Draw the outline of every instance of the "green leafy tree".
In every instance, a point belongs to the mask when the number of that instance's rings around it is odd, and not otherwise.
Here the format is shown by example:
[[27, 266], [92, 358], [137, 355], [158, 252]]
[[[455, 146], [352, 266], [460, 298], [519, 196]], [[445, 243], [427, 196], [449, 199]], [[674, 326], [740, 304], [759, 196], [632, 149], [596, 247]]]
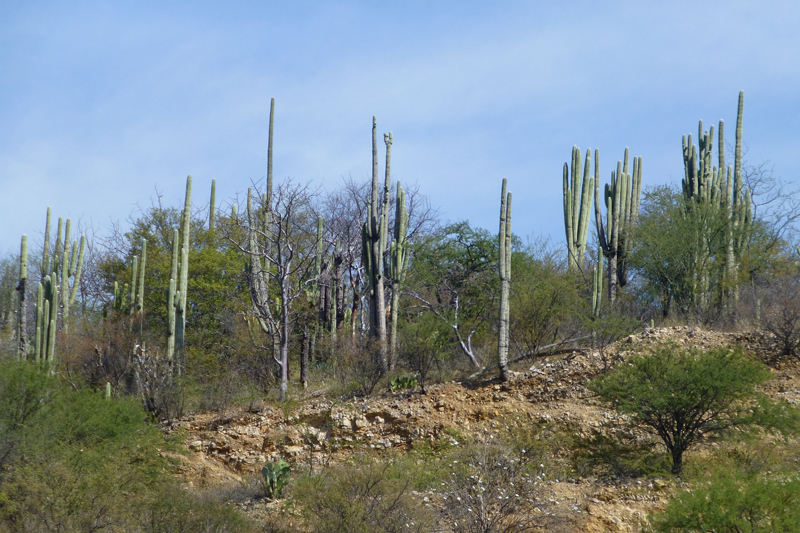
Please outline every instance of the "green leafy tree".
[[499, 292], [499, 281], [496, 270], [498, 256], [497, 239], [486, 230], [472, 228], [467, 222], [448, 225], [413, 248], [411, 266], [406, 292], [416, 300], [418, 306], [432, 313], [449, 327], [459, 347], [476, 368], [481, 366], [473, 344], [474, 335], [488, 330], [487, 319], [494, 314], [496, 296]]
[[542, 353], [573, 337], [579, 327], [578, 316], [585, 306], [581, 292], [581, 280], [575, 272], [569, 272], [559, 252], [551, 250], [546, 242], [539, 242], [526, 247], [512, 256], [512, 268], [513, 282], [511, 286], [510, 338], [512, 346], [523, 356], [533, 356]]
[[[636, 237], [629, 261], [629, 266], [638, 273], [643, 281], [645, 294], [660, 308], [664, 317], [677, 313], [682, 315], [702, 313], [708, 316], [709, 312], [719, 308], [712, 305], [720, 300], [706, 291], [720, 289], [720, 283], [710, 284], [697, 281], [702, 277], [718, 280], [724, 278], [724, 262], [719, 259], [728, 251], [726, 238], [729, 221], [720, 210], [701, 204], [693, 205], [691, 210], [687, 211], [685, 197], [672, 187], [662, 186], [646, 191], [643, 201], [636, 231]], [[702, 233], [697, 231], [698, 224], [706, 228]], [[701, 302], [708, 303], [706, 307], [702, 307]]]
[[755, 387], [767, 380], [771, 374], [768, 368], [746, 356], [740, 349], [717, 348], [706, 352], [670, 345], [658, 349], [651, 355], [636, 356], [610, 373], [597, 378], [589, 384], [590, 388], [622, 414], [630, 415], [632, 423], [641, 425], [661, 439], [672, 459], [672, 473], [679, 476], [683, 468], [683, 456], [686, 450], [707, 436], [717, 435], [726, 430], [739, 427], [747, 428], [757, 425], [786, 430], [781, 424], [796, 424], [797, 414], [783, 405], [772, 405], [762, 396], [758, 402]]

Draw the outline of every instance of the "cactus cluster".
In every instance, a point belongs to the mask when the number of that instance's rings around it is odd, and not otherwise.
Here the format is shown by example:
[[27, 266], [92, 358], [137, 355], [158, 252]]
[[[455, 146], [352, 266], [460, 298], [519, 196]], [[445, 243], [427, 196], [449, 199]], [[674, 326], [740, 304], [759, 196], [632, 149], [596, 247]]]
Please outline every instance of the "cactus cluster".
[[[70, 243], [71, 220], [59, 218], [54, 252], [51, 258], [50, 251], [51, 210], [49, 206], [47, 212], [43, 254], [41, 266], [42, 279], [37, 290], [36, 315], [36, 333], [34, 350], [36, 360], [51, 366], [56, 363], [55, 344], [59, 324], [58, 319], [58, 311], [61, 307], [61, 328], [67, 335], [69, 327], [69, 311], [77, 296], [83, 264], [86, 242], [85, 236], [81, 236], [80, 245], [77, 240]], [[73, 281], [70, 287], [70, 277]]]
[[[573, 146], [571, 166], [565, 163], [563, 170], [563, 195], [565, 228], [568, 252], [568, 264], [570, 270], [575, 270], [582, 266], [586, 249], [592, 198], [592, 191], [595, 181], [590, 172], [590, 148], [586, 153], [586, 159], [582, 174], [581, 169], [581, 151], [577, 146]], [[597, 172], [597, 160], [594, 166]]]
[[190, 174], [187, 178], [184, 207], [181, 216], [181, 231], [174, 230], [173, 235], [170, 278], [166, 301], [168, 313], [167, 357], [171, 362], [175, 357], [176, 350], [179, 357], [183, 354], [186, 318], [185, 314], [187, 297], [191, 210], [192, 178]]
[[599, 178], [599, 151], [595, 149], [595, 215], [598, 239], [603, 255], [608, 259], [609, 295], [610, 303], [615, 301], [617, 287], [624, 287], [627, 282], [627, 260], [631, 245], [632, 233], [638, 219], [641, 190], [642, 157], [634, 157], [632, 175], [629, 171], [629, 151], [626, 147], [623, 161], [618, 161], [616, 171], [612, 171], [611, 183], [604, 186], [604, 202], [606, 206], [606, 222], [604, 226], [600, 207]]
[[372, 136], [372, 177], [371, 200], [367, 218], [362, 228], [362, 260], [368, 285], [370, 326], [369, 331], [371, 337], [378, 340], [380, 353], [379, 358], [381, 370], [385, 372], [389, 367], [389, 360], [387, 352], [387, 333], [383, 267], [384, 263], [384, 252], [387, 242], [390, 175], [391, 147], [393, 141], [391, 132], [384, 135], [386, 150], [386, 166], [385, 181], [382, 196], [379, 192], [376, 126], [376, 117], [373, 117]]
[[[707, 245], [716, 229], [710, 220], [723, 220], [725, 225], [725, 240], [724, 279], [720, 286], [724, 307], [729, 305], [728, 299], [737, 297], [735, 278], [738, 274], [738, 268], [745, 237], [753, 222], [751, 192], [743, 186], [742, 173], [742, 128], [744, 97], [743, 91], [739, 93], [735, 139], [734, 166], [725, 165], [724, 122], [720, 119], [718, 131], [718, 167], [713, 162], [714, 126], [705, 131], [701, 120], [698, 127], [698, 145], [694, 144], [692, 135], [682, 137], [682, 146], [685, 174], [682, 184], [687, 216], [693, 217], [697, 230], [695, 237], [698, 241], [695, 263], [698, 267], [694, 277], [693, 293], [699, 306], [705, 305], [709, 287], [708, 257], [711, 253]], [[725, 288], [729, 286], [735, 287], [729, 294]]]

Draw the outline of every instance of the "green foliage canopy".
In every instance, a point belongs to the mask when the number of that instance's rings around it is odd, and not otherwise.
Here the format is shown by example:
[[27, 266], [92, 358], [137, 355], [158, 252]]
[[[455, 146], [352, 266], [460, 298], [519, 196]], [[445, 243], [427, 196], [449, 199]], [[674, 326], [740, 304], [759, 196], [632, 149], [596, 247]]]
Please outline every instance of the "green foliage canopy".
[[770, 423], [762, 413], [769, 410], [769, 404], [754, 402], [756, 392], [755, 387], [768, 379], [771, 373], [764, 365], [745, 356], [741, 349], [716, 348], [705, 352], [694, 349], [682, 349], [674, 344], [657, 349], [652, 355], [635, 356], [625, 364], [591, 382], [588, 387], [619, 412], [631, 416], [633, 422], [642, 425], [661, 439], [672, 458], [672, 473], [678, 475], [682, 473], [684, 452], [705, 436], [717, 434], [730, 428], [760, 424], [776, 425], [774, 421]]

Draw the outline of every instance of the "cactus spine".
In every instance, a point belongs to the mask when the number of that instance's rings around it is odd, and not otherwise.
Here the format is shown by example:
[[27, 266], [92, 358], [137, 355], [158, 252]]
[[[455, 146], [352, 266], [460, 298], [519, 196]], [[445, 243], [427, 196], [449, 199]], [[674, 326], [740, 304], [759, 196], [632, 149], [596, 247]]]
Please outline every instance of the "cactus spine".
[[27, 236], [23, 235], [21, 239], [20, 264], [20, 275], [17, 289], [19, 293], [18, 322], [18, 332], [17, 337], [19, 345], [18, 348], [18, 360], [27, 360], [27, 296], [26, 292], [27, 278]]
[[625, 149], [624, 162], [618, 161], [616, 172], [612, 172], [610, 185], [606, 183], [604, 197], [607, 213], [605, 227], [602, 219], [599, 195], [599, 150], [595, 150], [595, 217], [599, 243], [604, 256], [608, 259], [609, 293], [609, 302], [615, 302], [617, 286], [624, 287], [627, 282], [627, 257], [631, 246], [632, 232], [637, 223], [641, 190], [642, 157], [634, 157], [633, 174], [629, 174], [629, 149]]
[[586, 247], [592, 198], [592, 191], [595, 181], [590, 175], [590, 148], [586, 153], [586, 158], [581, 182], [581, 150], [573, 145], [571, 167], [565, 162], [563, 170], [563, 199], [566, 237], [568, 250], [568, 264], [570, 270], [577, 270], [583, 263]]
[[502, 380], [507, 381], [509, 377], [508, 360], [509, 334], [509, 300], [511, 269], [511, 207], [512, 195], [507, 190], [507, 181], [504, 177], [502, 184], [499, 236], [499, 274], [501, 285], [499, 322], [498, 327], [498, 363]]

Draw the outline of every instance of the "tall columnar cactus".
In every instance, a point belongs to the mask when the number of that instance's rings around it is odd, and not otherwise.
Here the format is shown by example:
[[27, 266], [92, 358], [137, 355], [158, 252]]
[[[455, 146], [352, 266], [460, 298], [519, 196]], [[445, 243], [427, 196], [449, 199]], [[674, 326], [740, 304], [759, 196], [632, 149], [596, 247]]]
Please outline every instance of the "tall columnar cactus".
[[209, 231], [213, 232], [215, 228], [216, 216], [216, 180], [212, 178], [211, 193], [209, 213]]
[[116, 311], [121, 313], [125, 309], [127, 309], [127, 302], [128, 284], [121, 285], [120, 286], [116, 280], [114, 283], [114, 296], [113, 307]]
[[266, 192], [267, 196], [265, 206], [267, 210], [271, 210], [272, 203], [273, 181], [273, 139], [274, 125], [275, 103], [275, 99], [271, 97], [268, 137], [267, 168], [267, 181]]
[[498, 363], [502, 380], [507, 381], [509, 377], [508, 360], [509, 334], [509, 299], [511, 272], [511, 207], [512, 195], [507, 190], [507, 181], [504, 177], [502, 185], [499, 236], [499, 274], [501, 285], [498, 333]]
[[565, 162], [563, 170], [563, 197], [565, 228], [568, 251], [568, 264], [570, 270], [578, 269], [583, 263], [586, 247], [592, 199], [592, 191], [595, 181], [590, 174], [590, 159], [591, 149], [587, 149], [586, 158], [581, 181], [581, 151], [577, 146], [573, 146], [572, 152], [571, 171], [569, 165]]
[[[184, 208], [181, 217], [181, 228], [173, 230], [172, 249], [172, 255], [169, 284], [166, 291], [167, 321], [167, 358], [171, 361], [175, 360], [176, 351], [179, 358], [183, 355], [185, 334], [185, 316], [188, 279], [188, 268], [191, 218], [191, 196], [192, 178], [190, 174], [187, 179]], [[143, 251], [146, 251], [146, 242], [143, 241]], [[180, 374], [180, 365], [177, 365], [177, 373]]]
[[[55, 333], [58, 326], [58, 311], [60, 305], [61, 311], [61, 328], [65, 333], [69, 333], [69, 311], [76, 298], [79, 289], [86, 244], [86, 236], [81, 236], [79, 247], [77, 241], [70, 243], [71, 220], [67, 219], [65, 225], [63, 219], [59, 217], [54, 254], [50, 255], [50, 232], [51, 210], [48, 206], [47, 212], [43, 256], [41, 265], [42, 283], [49, 276], [51, 285], [56, 286], [52, 292], [60, 302], [54, 309], [50, 309], [49, 315], [55, 316], [56, 327], [51, 330], [49, 322], [45, 320], [42, 326], [48, 329], [47, 342], [55, 348]], [[37, 314], [40, 310], [44, 315], [44, 310], [37, 307]], [[70, 286], [69, 278], [72, 278], [72, 286]]]
[[190, 244], [191, 210], [191, 201], [192, 179], [191, 174], [187, 178], [184, 208], [182, 218], [180, 264], [178, 275], [177, 285], [178, 297], [179, 301], [176, 310], [176, 346], [179, 356], [183, 357], [185, 333], [186, 319], [185, 313], [187, 301], [189, 248]]
[[147, 256], [147, 240], [142, 237], [141, 244], [141, 251], [139, 256], [133, 258], [133, 273], [131, 297], [131, 307], [130, 312], [132, 317], [137, 317], [139, 324], [139, 342], [142, 343], [143, 337], [144, 309], [145, 268]]
[[248, 189], [247, 210], [247, 251], [245, 261], [245, 270], [247, 278], [251, 305], [255, 312], [255, 317], [262, 331], [271, 337], [273, 345], [273, 357], [278, 357], [279, 349], [279, 334], [273, 314], [269, 288], [269, 272], [262, 261], [262, 257], [269, 253], [269, 241], [261, 237], [270, 233], [272, 222], [273, 157], [273, 140], [275, 100], [271, 98], [267, 158], [267, 178], [266, 191], [262, 198], [261, 210], [255, 205], [256, 199], [253, 195], [252, 189]]
[[55, 347], [59, 301], [57, 277], [55, 271], [45, 277], [40, 284], [37, 293], [37, 307], [36, 311], [37, 321], [37, 334], [36, 361], [51, 368], [56, 364]]
[[741, 91], [738, 102], [734, 165], [726, 167], [724, 145], [724, 122], [720, 119], [718, 134], [718, 166], [713, 165], [714, 128], [705, 131], [701, 120], [698, 127], [698, 145], [694, 144], [691, 134], [682, 138], [685, 175], [682, 185], [686, 208], [686, 215], [695, 222], [696, 255], [694, 259], [697, 266], [693, 279], [693, 292], [695, 303], [704, 306], [709, 288], [709, 258], [712, 252], [709, 244], [719, 232], [713, 221], [723, 221], [725, 229], [724, 279], [720, 280], [720, 292], [724, 307], [728, 307], [731, 299], [737, 299], [736, 279], [745, 237], [752, 226], [752, 203], [749, 190], [742, 185], [742, 127], [744, 95]]
[[128, 311], [130, 316], [134, 316], [136, 309], [138, 281], [138, 270], [139, 256], [134, 256], [132, 260], [132, 269], [131, 280], [130, 297], [131, 305]]
[[602, 249], [598, 246], [597, 261], [593, 271], [592, 303], [592, 318], [599, 318], [602, 304], [603, 272], [603, 260]]
[[136, 302], [136, 311], [142, 318], [144, 313], [144, 293], [145, 269], [147, 257], [147, 240], [142, 237], [141, 244], [141, 249], [139, 265], [138, 280], [138, 290]]
[[48, 205], [46, 217], [46, 224], [44, 238], [42, 262], [40, 266], [41, 277], [43, 281], [45, 276], [51, 272], [50, 267], [50, 258], [49, 254], [50, 244], [51, 218], [51, 209]]
[[373, 116], [372, 139], [372, 160], [373, 164], [371, 198], [370, 207], [367, 218], [362, 230], [362, 260], [365, 270], [365, 276], [368, 282], [370, 309], [370, 336], [378, 340], [379, 346], [379, 361], [382, 372], [388, 370], [387, 342], [383, 265], [383, 253], [386, 247], [387, 231], [385, 217], [388, 211], [388, 192], [390, 173], [389, 163], [392, 140], [391, 135], [385, 136], [387, 155], [386, 181], [382, 198], [379, 194], [376, 120]]
[[634, 157], [632, 176], [629, 172], [629, 150], [625, 149], [624, 162], [618, 161], [616, 172], [612, 172], [610, 184], [606, 184], [604, 197], [607, 213], [605, 226], [603, 223], [600, 205], [599, 190], [599, 151], [595, 149], [595, 215], [598, 238], [603, 254], [608, 260], [609, 291], [609, 299], [612, 304], [615, 300], [617, 287], [624, 287], [627, 282], [627, 257], [630, 250], [632, 233], [638, 219], [641, 187], [642, 157]]
[[17, 335], [18, 343], [18, 360], [27, 360], [27, 295], [26, 291], [27, 281], [27, 236], [23, 235], [21, 239], [20, 264], [20, 271], [19, 282], [17, 288], [19, 295], [18, 320], [18, 331]]
[[169, 284], [166, 294], [167, 320], [167, 356], [168, 360], [172, 361], [174, 357], [176, 340], [176, 310], [179, 304], [176, 297], [178, 290], [177, 282], [180, 258], [180, 234], [178, 229], [173, 229], [171, 266]]
[[390, 252], [390, 275], [392, 286], [390, 347], [390, 368], [395, 366], [397, 353], [397, 324], [399, 312], [399, 302], [408, 263], [408, 245], [406, 241], [408, 228], [409, 216], [405, 201], [405, 194], [398, 180], [397, 186], [394, 234]]

